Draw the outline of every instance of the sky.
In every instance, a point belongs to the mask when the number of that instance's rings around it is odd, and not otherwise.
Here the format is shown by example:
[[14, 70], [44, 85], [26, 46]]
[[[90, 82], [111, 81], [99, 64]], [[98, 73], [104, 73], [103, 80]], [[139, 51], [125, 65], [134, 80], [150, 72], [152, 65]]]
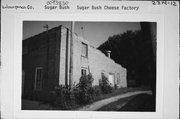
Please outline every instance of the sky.
[[[127, 30], [131, 30], [135, 31], [136, 30], [140, 30], [140, 23], [138, 22], [81, 22], [77, 21], [79, 22], [75, 22], [74, 32], [79, 36], [83, 37], [84, 39], [88, 40], [91, 45], [97, 48], [97, 47], [103, 43], [108, 40], [108, 37], [118, 34], [120, 34], [127, 31]], [[46, 29], [42, 27], [45, 26], [47, 23], [49, 27], [49, 29], [62, 25], [68, 28], [71, 28], [71, 22], [64, 21], [66, 22], [60, 21], [24, 21], [23, 24], [23, 39], [25, 39], [38, 34], [46, 30]]]

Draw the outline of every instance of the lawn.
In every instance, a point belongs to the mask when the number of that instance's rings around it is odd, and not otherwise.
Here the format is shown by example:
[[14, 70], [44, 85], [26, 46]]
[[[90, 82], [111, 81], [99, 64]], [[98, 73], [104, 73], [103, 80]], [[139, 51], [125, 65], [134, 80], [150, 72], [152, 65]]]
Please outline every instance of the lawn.
[[129, 101], [135, 97], [137, 95], [135, 95], [121, 99], [118, 100], [118, 101], [110, 103], [109, 104], [102, 107], [97, 110], [98, 111], [117, 111], [122, 107]]
[[102, 93], [95, 98], [94, 102], [100, 100], [112, 97], [117, 95], [124, 94], [128, 92], [142, 91], [149, 90], [150, 90], [150, 88], [144, 87], [136, 87], [132, 88], [122, 88], [115, 90], [112, 91], [114, 92], [107, 94], [102, 94]]
[[140, 94], [132, 96], [125, 98], [117, 100], [119, 101], [113, 102], [98, 109], [98, 111], [147, 111], [147, 112], [151, 111], [155, 111], [155, 102], [153, 102], [153, 98], [152, 95], [144, 94]]
[[[97, 96], [94, 98], [93, 102], [91, 102], [91, 103], [101, 100], [109, 98], [115, 96], [122, 94], [124, 94], [128, 92], [142, 91], [149, 90], [151, 90], [149, 88], [145, 87], [134, 87], [132, 88], [122, 88], [115, 90], [112, 91], [112, 93], [106, 94], [101, 93]], [[72, 105], [66, 110], [76, 110], [76, 109], [81, 107], [86, 105], [81, 105], [76, 103]], [[123, 100], [123, 102], [127, 100], [128, 99], [133, 99], [131, 98], [135, 96], [131, 96], [130, 98], [128, 97]], [[56, 107], [53, 108], [58, 110], [60, 108], [58, 107], [54, 108]]]
[[154, 112], [155, 110], [155, 101], [153, 95], [145, 94], [140, 94], [138, 95], [128, 102], [128, 103], [118, 110], [119, 111], [139, 111], [143, 112], [141, 111], [152, 112], [150, 111]]

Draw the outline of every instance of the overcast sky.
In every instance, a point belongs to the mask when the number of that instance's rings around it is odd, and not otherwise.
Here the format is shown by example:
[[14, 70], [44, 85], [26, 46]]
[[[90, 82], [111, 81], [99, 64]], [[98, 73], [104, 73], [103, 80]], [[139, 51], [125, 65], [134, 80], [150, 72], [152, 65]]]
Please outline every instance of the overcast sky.
[[[108, 39], [109, 36], [113, 36], [113, 35], [122, 33], [127, 31], [128, 30], [139, 30], [140, 28], [140, 23], [138, 22], [75, 22], [75, 30], [74, 28], [75, 33], [89, 41], [92, 46], [97, 47]], [[27, 21], [23, 23], [23, 39], [33, 36], [42, 32], [46, 29], [42, 27], [48, 23], [49, 29], [62, 25], [68, 28], [70, 28], [71, 23], [70, 22], [54, 21]]]

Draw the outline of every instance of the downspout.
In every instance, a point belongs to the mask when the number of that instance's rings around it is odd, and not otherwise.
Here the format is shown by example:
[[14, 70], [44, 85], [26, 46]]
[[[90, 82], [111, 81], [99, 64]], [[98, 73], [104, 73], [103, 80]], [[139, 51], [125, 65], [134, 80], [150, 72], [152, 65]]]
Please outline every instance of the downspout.
[[73, 20], [71, 23], [71, 33], [70, 46], [70, 69], [69, 74], [70, 72], [69, 79], [69, 88], [71, 88], [73, 80], [73, 39], [74, 27], [75, 23]]
[[66, 58], [65, 62], [66, 60], [65, 65], [65, 86], [68, 87], [68, 61], [69, 57], [68, 59], [68, 54], [69, 46], [68, 48], [69, 42], [69, 29], [67, 29], [66, 36], [66, 53], [65, 57], [66, 55], [65, 59]]

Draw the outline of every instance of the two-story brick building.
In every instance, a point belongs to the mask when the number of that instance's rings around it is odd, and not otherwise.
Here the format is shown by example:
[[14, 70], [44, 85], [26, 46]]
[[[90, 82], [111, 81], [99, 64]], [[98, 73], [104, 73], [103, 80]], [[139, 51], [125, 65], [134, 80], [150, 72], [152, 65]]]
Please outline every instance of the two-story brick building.
[[[71, 45], [71, 31], [63, 26], [59, 26], [54, 28], [34, 36], [27, 39], [23, 40], [23, 48], [22, 67], [23, 75], [22, 88], [23, 94], [25, 97], [30, 94], [34, 91], [49, 91], [53, 90], [55, 86], [60, 85], [70, 85], [78, 83], [81, 75], [91, 72], [94, 79], [93, 85], [99, 85], [99, 79], [101, 79], [102, 73], [106, 75], [112, 85], [116, 84], [119, 88], [127, 86], [126, 77], [126, 69], [119, 64], [115, 63], [110, 57], [106, 56], [100, 51], [90, 45], [88, 41], [80, 37], [73, 33], [73, 39], [72, 41], [73, 47]], [[70, 54], [73, 58], [72, 66], [72, 82], [70, 79]], [[73, 48], [72, 51], [74, 52], [70, 52], [70, 48]]]

